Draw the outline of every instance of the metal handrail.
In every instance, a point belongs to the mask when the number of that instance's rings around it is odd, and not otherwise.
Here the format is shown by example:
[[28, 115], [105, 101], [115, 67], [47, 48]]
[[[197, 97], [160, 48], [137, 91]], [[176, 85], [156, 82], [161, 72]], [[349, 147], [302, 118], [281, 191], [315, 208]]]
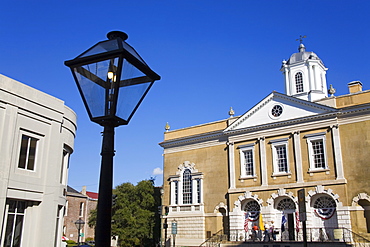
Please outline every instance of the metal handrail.
[[345, 228], [342, 229], [347, 232], [349, 233], [346, 235], [351, 235], [351, 242], [346, 242], [349, 243], [355, 244], [355, 246], [360, 246], [358, 247], [366, 246], [370, 246], [370, 240], [364, 237], [357, 233], [356, 233], [349, 229]]
[[220, 230], [214, 234], [200, 245], [198, 246], [200, 247], [204, 246], [211, 247], [216, 247], [220, 246], [220, 244], [223, 240], [227, 240], [227, 236], [224, 233], [222, 229]]
[[[343, 242], [353, 244], [356, 246], [370, 246], [370, 240], [364, 237], [359, 234], [354, 232], [350, 229], [341, 227], [342, 228], [328, 227], [317, 227], [313, 228], [307, 228], [307, 242]], [[302, 228], [296, 229], [285, 229], [285, 231], [281, 232], [281, 228], [273, 228], [279, 233], [275, 235], [274, 241], [293, 242], [303, 242], [303, 233]], [[251, 229], [246, 234], [243, 228], [236, 230], [230, 230], [230, 240], [235, 241], [262, 241], [266, 240], [266, 239], [262, 231], [259, 235], [262, 236], [257, 239], [253, 239]], [[269, 236], [271, 239], [272, 237], [270, 234]]]

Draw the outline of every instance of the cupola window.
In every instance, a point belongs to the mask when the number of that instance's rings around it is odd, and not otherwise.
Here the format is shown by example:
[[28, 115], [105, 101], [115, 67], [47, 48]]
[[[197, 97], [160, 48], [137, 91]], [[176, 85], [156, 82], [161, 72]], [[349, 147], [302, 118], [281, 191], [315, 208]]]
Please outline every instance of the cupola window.
[[297, 93], [299, 93], [303, 92], [303, 77], [301, 72], [299, 72], [295, 74], [296, 90]]

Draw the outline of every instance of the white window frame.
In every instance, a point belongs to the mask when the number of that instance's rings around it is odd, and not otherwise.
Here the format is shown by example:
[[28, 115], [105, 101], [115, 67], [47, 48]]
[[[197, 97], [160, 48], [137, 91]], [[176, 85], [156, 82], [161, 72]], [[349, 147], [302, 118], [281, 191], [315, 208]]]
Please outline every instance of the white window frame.
[[175, 181], [174, 182], [174, 203], [172, 204], [177, 204], [175, 205], [179, 204], [179, 181], [177, 180]]
[[80, 202], [79, 209], [79, 217], [84, 217], [85, 205], [85, 203], [84, 202]]
[[[6, 203], [4, 219], [5, 226], [8, 224], [8, 219], [9, 215], [15, 215], [13, 223], [15, 222], [17, 217], [15, 216], [23, 216], [22, 223], [22, 227], [20, 230], [20, 236], [21, 234], [20, 243], [21, 247], [22, 245], [22, 244], [24, 236], [24, 231], [26, 216], [27, 207], [29, 206], [28, 201], [24, 201], [25, 205], [24, 210], [23, 212], [18, 212], [19, 208], [17, 207], [15, 208], [15, 212], [10, 212], [9, 209], [9, 202]], [[5, 237], [7, 229], [6, 227], [3, 227], [1, 241], [0, 245], [3, 246], [5, 246], [6, 242], [6, 237]], [[14, 242], [14, 235], [15, 229], [14, 224], [12, 224], [12, 237], [10, 240], [11, 242], [11, 246], [13, 246]], [[17, 206], [19, 204], [17, 203], [21, 201], [19, 200], [13, 199], [9, 199], [16, 203]]]
[[[327, 159], [326, 142], [326, 132], [320, 132], [318, 133], [311, 134], [305, 135], [305, 137], [307, 142], [309, 159], [309, 164], [310, 164], [309, 168], [309, 172], [321, 171], [325, 171], [329, 170], [328, 165]], [[316, 141], [322, 141], [323, 145], [323, 149], [325, 166], [316, 168], [315, 166], [314, 155], [313, 145], [311, 144]]]
[[[291, 175], [290, 165], [289, 160], [289, 152], [288, 139], [290, 138], [284, 138], [282, 139], [272, 140], [270, 141], [272, 152], [273, 173], [272, 176], [278, 176]], [[278, 160], [277, 147], [281, 147], [279, 146], [285, 146], [286, 154], [286, 168], [287, 170], [283, 172], [279, 171], [278, 162]]]
[[196, 200], [195, 203], [198, 204], [202, 203], [202, 179], [198, 178], [195, 179], [196, 182], [196, 186], [195, 191], [196, 195], [195, 196]]
[[[202, 205], [203, 201], [203, 177], [202, 173], [201, 173], [196, 170], [189, 167], [184, 167], [174, 176], [170, 176], [169, 181], [170, 179], [170, 206], [183, 206]], [[186, 170], [190, 170], [191, 180], [191, 203], [184, 204], [183, 199], [183, 183], [184, 173]]]
[[[295, 73], [294, 77], [295, 85], [294, 83], [295, 87], [295, 90], [297, 94], [299, 93], [303, 93], [304, 91], [304, 85], [303, 76], [303, 72], [299, 71]], [[300, 74], [300, 78], [297, 78], [297, 75]], [[299, 86], [299, 89], [302, 89], [302, 91], [299, 91], [298, 88]], [[297, 81], [297, 79], [300, 79], [300, 81]]]
[[[284, 113], [284, 105], [280, 103], [275, 102], [269, 111], [268, 114], [271, 119], [276, 120], [280, 118]], [[276, 107], [278, 106], [280, 107], [282, 111], [281, 112], [278, 116], [273, 115], [273, 114], [272, 110]]]
[[[44, 135], [40, 134], [30, 131], [24, 129], [20, 129], [19, 133], [18, 142], [16, 147], [17, 151], [17, 156], [16, 163], [14, 164], [17, 169], [18, 173], [25, 174], [37, 173], [41, 168], [39, 166], [39, 159], [41, 158], [42, 154]], [[33, 169], [27, 169], [27, 162], [25, 168], [19, 167], [22, 145], [22, 137], [25, 136], [36, 139], [37, 140], [35, 154], [35, 158], [33, 166]]]
[[[37, 162], [37, 154], [39, 147], [39, 143], [40, 139], [37, 137], [28, 134], [22, 133], [21, 132], [19, 150], [18, 163], [17, 165], [18, 169], [30, 171], [35, 171], [36, 166]], [[24, 150], [26, 153], [24, 158], [24, 168], [20, 166], [21, 159], [23, 160], [21, 157], [22, 157], [23, 143], [24, 137], [29, 139], [26, 141], [28, 141], [26, 148], [26, 150]], [[32, 153], [33, 159], [33, 161], [32, 168], [29, 168], [30, 160], [31, 141], [35, 141], [34, 153]]]
[[[182, 191], [182, 204], [186, 205], [190, 205], [194, 204], [194, 186], [193, 182], [192, 173], [190, 169], [185, 169], [182, 174], [183, 174], [182, 181], [183, 181], [181, 189]], [[186, 180], [185, 182], [185, 178], [184, 174], [186, 173], [189, 175], [187, 176], [189, 180]]]
[[66, 199], [65, 210], [64, 216], [67, 216], [68, 214], [69, 205], [69, 201], [67, 200]]
[[[240, 169], [241, 167], [240, 174], [240, 179], [256, 178], [257, 177], [256, 172], [255, 146], [255, 143], [251, 143], [253, 144], [241, 145], [243, 146], [238, 146], [239, 150], [240, 158]], [[245, 153], [247, 152], [251, 152], [252, 154], [252, 169], [253, 171], [251, 175], [246, 174], [246, 164]]]
[[60, 183], [64, 185], [66, 185], [67, 184], [68, 176], [69, 162], [72, 151], [69, 147], [65, 146], [63, 149], [62, 156], [61, 166], [60, 177]]

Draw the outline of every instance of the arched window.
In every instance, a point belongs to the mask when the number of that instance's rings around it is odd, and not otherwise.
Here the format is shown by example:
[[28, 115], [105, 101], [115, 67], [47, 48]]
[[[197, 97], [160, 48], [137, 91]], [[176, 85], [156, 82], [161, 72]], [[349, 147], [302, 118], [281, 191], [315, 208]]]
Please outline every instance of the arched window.
[[171, 206], [178, 206], [185, 205], [187, 206], [180, 210], [184, 210], [185, 211], [190, 209], [189, 205], [197, 205], [197, 207], [191, 208], [198, 212], [200, 209], [199, 205], [202, 205], [203, 202], [202, 187], [203, 174], [193, 167], [196, 165], [189, 162], [185, 162], [185, 163], [179, 166], [179, 171], [174, 175], [170, 176], [170, 202]]
[[183, 204], [192, 204], [192, 180], [191, 171], [188, 169], [187, 168], [184, 172], [183, 177]]
[[301, 72], [299, 72], [295, 74], [296, 90], [297, 93], [300, 93], [304, 91], [303, 88], [303, 77]]
[[366, 224], [361, 226], [358, 227], [363, 229], [368, 233], [370, 233], [370, 202], [367, 200], [362, 199], [358, 201], [358, 205], [360, 205], [361, 206], [363, 211], [362, 212], [360, 217], [364, 218]]
[[328, 220], [329, 219], [333, 216], [336, 211], [336, 204], [335, 200], [331, 197], [327, 195], [320, 195], [313, 203], [314, 213], [319, 217], [324, 220]]
[[295, 204], [292, 199], [288, 198], [284, 198], [280, 200], [277, 204], [276, 209], [281, 210], [279, 211], [283, 211], [287, 209], [296, 209]]
[[260, 206], [257, 201], [253, 200], [251, 200], [247, 202], [244, 207], [244, 211], [248, 211], [255, 212], [260, 211]]
[[317, 198], [314, 202], [313, 207], [317, 209], [328, 208], [335, 208], [336, 206], [336, 204], [333, 198], [325, 195], [326, 196], [321, 196]]
[[249, 221], [257, 221], [258, 217], [259, 219], [260, 211], [260, 206], [258, 202], [252, 199], [247, 202], [244, 207], [244, 211], [246, 212], [246, 217], [248, 220]]

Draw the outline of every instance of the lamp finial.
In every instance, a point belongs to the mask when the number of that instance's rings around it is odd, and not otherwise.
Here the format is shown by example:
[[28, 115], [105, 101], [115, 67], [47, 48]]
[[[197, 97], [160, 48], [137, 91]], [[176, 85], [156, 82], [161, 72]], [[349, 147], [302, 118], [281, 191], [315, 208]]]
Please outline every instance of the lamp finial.
[[115, 39], [120, 38], [124, 41], [128, 39], [128, 35], [125, 33], [121, 31], [112, 31], [108, 33], [107, 36], [108, 39], [111, 40]]

